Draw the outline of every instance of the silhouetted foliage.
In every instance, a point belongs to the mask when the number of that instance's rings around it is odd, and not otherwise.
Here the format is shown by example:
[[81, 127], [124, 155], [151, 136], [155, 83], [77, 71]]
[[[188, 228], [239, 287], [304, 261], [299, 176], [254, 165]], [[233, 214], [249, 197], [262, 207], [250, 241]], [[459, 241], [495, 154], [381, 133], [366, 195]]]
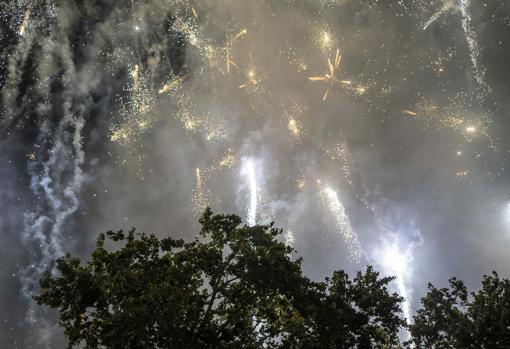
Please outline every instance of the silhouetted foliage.
[[417, 348], [434, 348], [438, 349], [447, 348], [478, 349], [491, 348], [510, 348], [510, 281], [506, 279], [500, 279], [497, 273], [493, 272], [491, 276], [484, 276], [482, 280], [482, 288], [477, 292], [468, 293], [467, 289], [463, 282], [454, 278], [450, 279], [450, 287], [439, 289], [430, 284], [428, 293], [422, 299], [422, 308], [418, 310], [414, 318], [414, 323], [410, 328], [412, 335], [413, 341]]
[[[382, 278], [369, 266], [364, 273], [360, 272], [351, 280], [343, 271], [336, 271], [331, 278], [321, 282], [313, 282], [302, 274], [301, 259], [292, 259], [294, 250], [276, 239], [282, 231], [271, 225], [249, 227], [241, 224], [241, 219], [234, 215], [214, 215], [208, 208], [200, 220], [202, 227], [199, 237], [191, 242], [136, 233], [110, 232], [100, 235], [95, 250], [87, 264], [69, 255], [57, 260], [57, 274], [46, 273], [40, 282], [41, 294], [36, 297], [37, 303], [58, 309], [60, 322], [69, 341], [69, 347], [82, 346], [89, 348], [353, 348], [399, 348], [398, 334], [405, 324], [400, 315], [402, 298], [395, 294], [390, 294], [387, 287], [393, 278]], [[105, 248], [106, 238], [123, 244], [118, 250], [110, 251]]]

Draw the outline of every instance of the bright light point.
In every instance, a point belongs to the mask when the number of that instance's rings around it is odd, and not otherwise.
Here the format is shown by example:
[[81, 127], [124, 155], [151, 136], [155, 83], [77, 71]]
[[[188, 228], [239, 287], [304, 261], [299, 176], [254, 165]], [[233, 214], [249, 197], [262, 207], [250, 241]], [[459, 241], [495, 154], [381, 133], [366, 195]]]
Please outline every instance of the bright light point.
[[328, 45], [329, 44], [331, 40], [330, 36], [328, 32], [323, 32], [322, 39], [325, 45]]
[[466, 127], [466, 132], [471, 133], [472, 133], [476, 132], [476, 128], [473, 126], [470, 126]]
[[[382, 246], [373, 253], [378, 263], [387, 275], [395, 277], [395, 281], [399, 294], [404, 298], [404, 302], [402, 306], [403, 316], [409, 324], [411, 320], [411, 312], [409, 300], [411, 295], [408, 286], [409, 281], [412, 271], [410, 265], [412, 258], [411, 251], [410, 249], [402, 250], [399, 245], [396, 237], [394, 235], [391, 241], [385, 239], [382, 242]], [[406, 330], [406, 334], [409, 338], [409, 334]]]
[[459, 156], [462, 155], [462, 151], [458, 151], [455, 153]]
[[408, 258], [401, 252], [396, 242], [390, 243], [392, 244], [387, 244], [384, 248], [382, 252], [381, 260], [380, 262], [382, 266], [390, 272], [395, 273], [393, 274], [401, 275], [405, 274], [405, 270], [407, 269]]
[[135, 31], [138, 31], [136, 32], [140, 31], [140, 27], [137, 25], [134, 26]]

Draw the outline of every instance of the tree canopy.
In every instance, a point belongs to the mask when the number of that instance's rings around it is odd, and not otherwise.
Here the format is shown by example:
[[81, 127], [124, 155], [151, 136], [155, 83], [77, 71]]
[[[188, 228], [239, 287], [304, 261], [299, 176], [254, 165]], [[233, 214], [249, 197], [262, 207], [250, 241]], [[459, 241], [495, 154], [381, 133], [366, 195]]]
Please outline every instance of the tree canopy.
[[[35, 298], [38, 303], [57, 309], [59, 321], [69, 342], [68, 347], [103, 348], [304, 348], [369, 348], [486, 349], [510, 348], [510, 280], [502, 279], [496, 273], [482, 278], [482, 289], [470, 294], [462, 281], [452, 278], [449, 288], [437, 288], [430, 284], [411, 325], [404, 323], [400, 306], [403, 299], [398, 294], [389, 292], [388, 285], [394, 278], [381, 276], [371, 266], [351, 278], [343, 271], [337, 271], [320, 283], [303, 275], [300, 258], [295, 259], [295, 250], [278, 240], [281, 230], [270, 225], [245, 226], [237, 215], [215, 215], [208, 208], [200, 219], [201, 229], [197, 238], [191, 242], [137, 233], [109, 232], [100, 235], [90, 259], [86, 262], [68, 255], [56, 261], [56, 273], [47, 272], [40, 281], [41, 293]], [[406, 343], [401, 343], [399, 335], [408, 330], [411, 336]], [[105, 248], [108, 241], [116, 242], [119, 248]]]
[[[344, 271], [338, 271], [322, 282], [314, 282], [302, 274], [301, 259], [294, 258], [294, 249], [277, 240], [281, 230], [271, 225], [243, 226], [239, 217], [234, 215], [214, 215], [209, 208], [200, 219], [201, 229], [198, 237], [192, 242], [137, 233], [133, 230], [126, 234], [121, 231], [101, 234], [90, 260], [86, 262], [68, 255], [56, 261], [56, 273], [47, 272], [40, 281], [41, 293], [36, 298], [38, 303], [58, 310], [60, 323], [69, 341], [68, 347], [107, 348], [372, 348], [399, 348], [399, 332], [406, 325], [401, 315], [401, 297], [387, 290], [392, 278], [382, 277], [370, 267], [351, 279]], [[104, 247], [107, 240], [118, 242], [122, 246], [115, 250]]]
[[506, 279], [500, 279], [497, 273], [493, 272], [492, 275], [485, 275], [482, 279], [482, 288], [477, 292], [469, 293], [463, 282], [455, 278], [449, 279], [450, 287], [439, 289], [430, 284], [428, 292], [422, 299], [422, 307], [417, 312], [414, 318], [414, 323], [410, 327], [411, 334], [416, 348], [434, 348], [441, 349], [445, 348], [484, 349], [510, 348], [510, 281]]

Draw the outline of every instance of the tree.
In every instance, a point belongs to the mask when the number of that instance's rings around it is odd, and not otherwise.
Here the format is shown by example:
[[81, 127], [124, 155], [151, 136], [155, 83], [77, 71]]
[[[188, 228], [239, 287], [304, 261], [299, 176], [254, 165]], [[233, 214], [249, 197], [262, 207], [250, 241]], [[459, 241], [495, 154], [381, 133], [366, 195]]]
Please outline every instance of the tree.
[[[400, 316], [401, 297], [388, 292], [387, 285], [393, 278], [382, 278], [370, 267], [351, 281], [346, 273], [339, 271], [324, 282], [315, 282], [302, 275], [301, 259], [292, 259], [293, 249], [278, 241], [277, 236], [282, 232], [271, 224], [251, 227], [241, 225], [241, 219], [234, 215], [214, 215], [208, 208], [200, 219], [202, 227], [198, 238], [191, 242], [136, 233], [110, 232], [99, 236], [95, 250], [87, 263], [67, 255], [56, 262], [57, 274], [46, 273], [40, 281], [41, 294], [35, 298], [39, 304], [59, 310], [59, 321], [69, 341], [69, 348], [84, 345], [88, 348], [379, 348], [398, 347], [398, 332], [405, 325]], [[107, 238], [122, 245], [118, 250], [110, 251], [105, 248]]]
[[509, 348], [510, 344], [510, 282], [506, 279], [500, 279], [497, 273], [493, 271], [492, 275], [482, 277], [482, 288], [477, 292], [468, 293], [467, 289], [463, 282], [454, 278], [450, 279], [450, 287], [439, 289], [430, 284], [428, 293], [422, 299], [422, 308], [418, 310], [414, 318], [414, 323], [410, 328], [412, 336], [412, 341], [416, 348], [434, 348], [438, 349], [447, 348], [479, 349], [490, 348]]

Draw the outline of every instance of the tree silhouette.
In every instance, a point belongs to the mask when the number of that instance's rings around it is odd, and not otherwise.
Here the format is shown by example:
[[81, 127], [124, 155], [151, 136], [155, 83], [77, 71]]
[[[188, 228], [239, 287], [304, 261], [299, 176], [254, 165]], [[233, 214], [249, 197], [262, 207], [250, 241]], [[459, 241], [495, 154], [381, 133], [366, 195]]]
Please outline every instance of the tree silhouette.
[[412, 334], [413, 342], [416, 348], [461, 348], [466, 349], [495, 348], [510, 348], [510, 281], [506, 279], [500, 279], [497, 273], [493, 271], [492, 275], [482, 277], [482, 288], [477, 292], [468, 293], [467, 289], [463, 282], [454, 278], [450, 279], [450, 287], [439, 289], [430, 284], [428, 293], [422, 299], [422, 308], [418, 310], [410, 329]]
[[[199, 236], [191, 242], [136, 233], [110, 232], [100, 235], [90, 261], [85, 263], [68, 255], [57, 260], [57, 274], [46, 273], [40, 281], [41, 293], [36, 299], [38, 303], [58, 310], [60, 323], [69, 342], [68, 347], [107, 348], [392, 348], [399, 347], [398, 334], [405, 324], [400, 315], [402, 298], [395, 294], [390, 294], [387, 287], [393, 278], [381, 278], [370, 266], [351, 280], [345, 272], [339, 270], [323, 282], [312, 281], [302, 274], [301, 259], [292, 258], [294, 250], [276, 239], [283, 232], [272, 224], [249, 227], [241, 224], [241, 219], [234, 215], [214, 215], [208, 208], [200, 219], [202, 227]], [[105, 248], [106, 239], [122, 244], [119, 249], [111, 251]]]

